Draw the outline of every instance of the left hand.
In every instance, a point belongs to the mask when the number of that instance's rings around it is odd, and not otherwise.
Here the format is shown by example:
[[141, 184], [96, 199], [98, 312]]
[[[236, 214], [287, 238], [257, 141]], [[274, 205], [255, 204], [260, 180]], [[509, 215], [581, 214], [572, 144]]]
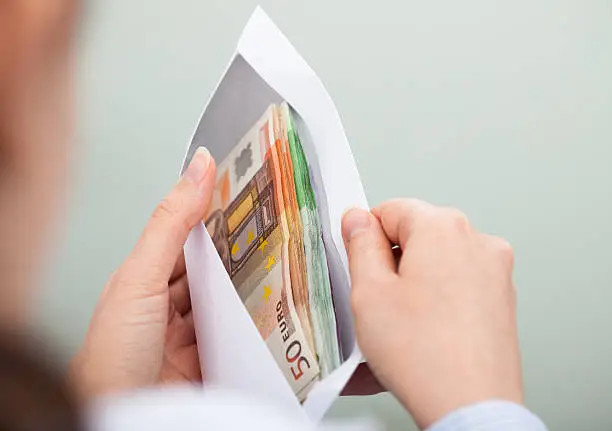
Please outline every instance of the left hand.
[[132, 253], [114, 274], [104, 289], [87, 334], [83, 347], [72, 364], [71, 373], [77, 390], [85, 397], [97, 396], [119, 391], [136, 389], [167, 382], [199, 382], [201, 378], [183, 251], [183, 247], [192, 228], [202, 221], [211, 198], [216, 176], [216, 166], [207, 150], [200, 149], [195, 155], [187, 171], [172, 191], [156, 209]]

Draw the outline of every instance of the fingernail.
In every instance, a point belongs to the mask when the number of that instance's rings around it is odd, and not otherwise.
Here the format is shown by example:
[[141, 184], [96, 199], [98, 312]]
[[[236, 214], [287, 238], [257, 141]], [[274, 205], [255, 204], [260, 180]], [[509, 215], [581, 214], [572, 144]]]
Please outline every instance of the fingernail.
[[342, 230], [343, 236], [345, 240], [349, 240], [357, 233], [361, 231], [369, 228], [371, 223], [371, 217], [369, 212], [365, 210], [358, 208], [353, 208], [348, 210], [344, 214], [342, 224]]
[[210, 166], [211, 158], [210, 153], [207, 148], [203, 147], [199, 147], [196, 151], [184, 175], [186, 179], [187, 178], [197, 184], [199, 184], [203, 181]]

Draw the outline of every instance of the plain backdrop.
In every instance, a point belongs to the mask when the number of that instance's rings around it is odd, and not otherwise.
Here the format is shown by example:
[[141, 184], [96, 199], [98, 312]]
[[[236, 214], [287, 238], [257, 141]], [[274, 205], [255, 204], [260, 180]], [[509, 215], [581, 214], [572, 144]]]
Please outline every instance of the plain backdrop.
[[[528, 405], [555, 430], [611, 429], [612, 335], [612, 227], [612, 3], [608, 0], [556, 0], [497, 2], [486, 0], [446, 1], [379, 0], [375, 2], [348, 0], [262, 0], [261, 4], [318, 73], [338, 105], [371, 205], [396, 196], [411, 196], [463, 209], [480, 230], [505, 236], [515, 246], [520, 328]], [[64, 359], [68, 359], [81, 343], [90, 316], [105, 281], [130, 250], [152, 210], [175, 182], [186, 146], [202, 110], [232, 54], [237, 38], [256, 4], [256, 0], [98, 0], [86, 4], [79, 48], [79, 126], [67, 220], [57, 238], [38, 305], [37, 321]], [[414, 429], [410, 418], [389, 395], [338, 401], [330, 416], [376, 415], [391, 429]]]

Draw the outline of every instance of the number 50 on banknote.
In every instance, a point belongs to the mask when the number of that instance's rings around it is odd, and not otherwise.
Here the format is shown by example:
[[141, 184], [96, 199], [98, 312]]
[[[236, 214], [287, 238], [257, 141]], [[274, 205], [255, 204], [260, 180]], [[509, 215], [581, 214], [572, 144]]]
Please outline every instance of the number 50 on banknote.
[[336, 108], [319, 78], [265, 13], [258, 7], [248, 23], [228, 67], [205, 109], [185, 157], [185, 167], [199, 146], [208, 147], [218, 164], [218, 176], [211, 206], [202, 224], [191, 233], [185, 252], [201, 367], [207, 384], [248, 392], [318, 421], [335, 400], [362, 360], [355, 338], [349, 301], [350, 285], [346, 254], [341, 237], [341, 216], [347, 208], [368, 206], [356, 166]]

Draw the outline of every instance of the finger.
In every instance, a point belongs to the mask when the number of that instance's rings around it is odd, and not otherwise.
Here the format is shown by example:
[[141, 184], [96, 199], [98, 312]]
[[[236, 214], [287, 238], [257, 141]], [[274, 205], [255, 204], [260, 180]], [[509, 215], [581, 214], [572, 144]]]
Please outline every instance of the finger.
[[499, 237], [485, 234], [481, 234], [481, 238], [484, 242], [486, 247], [493, 252], [496, 257], [503, 263], [504, 267], [510, 271], [512, 271], [514, 267], [514, 253], [513, 249], [511, 245], [506, 239]]
[[351, 280], [355, 283], [360, 283], [365, 280], [380, 279], [380, 277], [395, 274], [396, 268], [391, 245], [383, 231], [378, 220], [370, 213], [362, 209], [355, 208], [345, 214], [342, 221], [342, 232], [349, 259], [349, 265]]
[[137, 279], [136, 285], [143, 286], [147, 288], [160, 288], [166, 286], [178, 258], [192, 228], [202, 221], [213, 192], [216, 170], [214, 162], [206, 149], [200, 147], [195, 154], [188, 168], [178, 183], [170, 193], [155, 210], [135, 248], [125, 264], [124, 272]]
[[180, 254], [175, 264], [172, 274], [170, 278], [170, 283], [172, 283], [186, 274], [186, 266], [184, 253], [184, 249], [182, 249]]
[[196, 339], [195, 326], [193, 312], [191, 309], [183, 318], [185, 322], [186, 327], [189, 328], [190, 340], [191, 343], [194, 344], [196, 343]]
[[177, 313], [169, 322], [166, 334], [166, 348], [168, 351], [172, 351], [176, 349], [196, 343], [196, 337], [193, 316], [192, 312], [188, 312], [185, 316], [179, 316]]
[[182, 374], [191, 382], [202, 382], [202, 375], [197, 346], [193, 344], [188, 346], [187, 346], [179, 351], [173, 356], [172, 361], [176, 361], [177, 365], [181, 367]]
[[167, 354], [164, 358], [164, 364], [160, 373], [160, 382], [168, 384], [173, 384], [189, 382], [202, 382], [202, 376], [196, 344], [192, 344], [175, 350], [171, 354]]
[[433, 211], [434, 207], [426, 202], [414, 199], [397, 199], [386, 202], [371, 211], [380, 221], [381, 226], [389, 240], [394, 245], [398, 245], [404, 250], [411, 232], [414, 225], [417, 221]]
[[170, 299], [174, 305], [177, 312], [182, 316], [188, 313], [191, 309], [191, 301], [187, 277], [186, 274], [180, 278], [170, 285], [169, 289]]

